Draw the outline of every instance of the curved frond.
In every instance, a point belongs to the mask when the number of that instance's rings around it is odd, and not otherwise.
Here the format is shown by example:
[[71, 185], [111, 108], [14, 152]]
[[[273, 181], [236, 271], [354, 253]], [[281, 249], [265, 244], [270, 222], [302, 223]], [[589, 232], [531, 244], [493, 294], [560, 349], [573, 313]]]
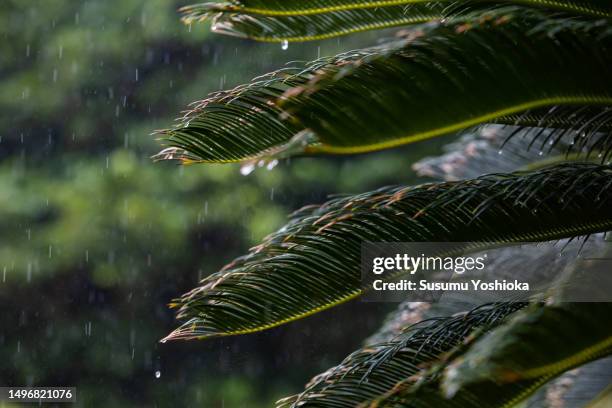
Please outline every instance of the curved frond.
[[[550, 315], [552, 307], [539, 304], [518, 312], [525, 304], [506, 304], [486, 305], [468, 312], [450, 317], [427, 320], [407, 328], [405, 332], [389, 342], [368, 346], [351, 354], [341, 364], [314, 378], [302, 393], [279, 401], [278, 407], [391, 407], [438, 408], [471, 407], [498, 408], [515, 406], [519, 402], [524, 400], [543, 384], [569, 367], [560, 367], [536, 378], [524, 378], [508, 383], [496, 381], [483, 375], [481, 382], [461, 389], [451, 396], [444, 396], [440, 389], [441, 373], [458, 362], [491, 333], [502, 331], [519, 319], [537, 319], [543, 313]], [[564, 306], [568, 310], [581, 309], [583, 305], [574, 304]], [[571, 331], [572, 327], [560, 326], [561, 335]], [[478, 364], [472, 364], [473, 371], [478, 371], [483, 361], [478, 360]], [[532, 325], [525, 329], [537, 333], [538, 325]], [[522, 342], [520, 352], [525, 353], [526, 345], [534, 344]], [[601, 366], [586, 372], [601, 373]], [[598, 386], [592, 387], [594, 381], [591, 377], [590, 390], [598, 390]], [[592, 356], [574, 365], [596, 358]], [[554, 340], [553, 334], [549, 333], [549, 339]], [[587, 337], [583, 331], [582, 336]]]
[[477, 383], [493, 381], [503, 384], [542, 378], [550, 378], [570, 369], [612, 353], [612, 326], [607, 324], [612, 308], [612, 303], [568, 303], [519, 314], [506, 324], [492, 331], [476, 342], [465, 354], [458, 358], [445, 369], [443, 387], [447, 396], [451, 397], [465, 387], [477, 387]]
[[459, 1], [451, 0], [433, 1], [429, 0], [341, 1], [301, 1], [297, 2], [285, 1], [275, 2], [267, 1], [255, 2], [246, 0], [235, 2], [197, 4], [182, 8], [183, 20], [186, 24], [212, 19], [212, 31], [224, 34], [249, 38], [259, 41], [279, 42], [284, 41], [296, 42], [318, 40], [365, 31], [426, 22], [434, 20], [451, 18], [466, 9], [485, 8], [497, 4], [512, 4], [539, 7], [562, 12], [600, 17], [612, 17], [612, 8], [609, 3], [599, 0], [585, 0], [572, 2], [560, 1], [517, 0], [505, 2], [488, 2], [469, 0]]
[[477, 330], [486, 331], [502, 323], [509, 316], [527, 305], [523, 303], [502, 303], [485, 305], [469, 311], [452, 316], [432, 318], [407, 327], [401, 335], [388, 342], [368, 346], [353, 353], [338, 365], [313, 378], [302, 393], [282, 400], [277, 403], [277, 407], [319, 407], [350, 408], [358, 406], [393, 389], [396, 384], [409, 379], [413, 384], [425, 378], [419, 377], [428, 367], [437, 363], [455, 348], [461, 345]]
[[[492, 122], [521, 124], [525, 111], [547, 112], [542, 123], [542, 127], [563, 123], [562, 116], [548, 109], [556, 105], [605, 109], [612, 104], [612, 78], [609, 74], [609, 67], [612, 63], [612, 33], [605, 24], [594, 21], [548, 17], [538, 12], [509, 7], [495, 10], [481, 17], [454, 24], [442, 24], [423, 35], [415, 35], [405, 44], [389, 52], [376, 54], [337, 66], [327, 66], [305, 85], [286, 91], [280, 106], [296, 121], [313, 132], [320, 144], [310, 147], [308, 151], [339, 154], [359, 153], [389, 148], [452, 133], [481, 123]], [[589, 121], [599, 114], [594, 112]]]
[[[572, 152], [588, 144], [606, 159], [612, 150], [612, 85], [608, 67], [612, 65], [611, 32], [597, 22], [576, 19], [550, 18], [539, 13], [510, 7], [498, 9], [481, 18], [466, 16], [462, 23], [420, 25], [396, 41], [377, 47], [349, 52], [303, 65], [297, 64], [264, 76], [233, 90], [214, 93], [191, 108], [174, 128], [158, 132], [167, 148], [158, 155], [158, 159], [179, 159], [185, 162], [220, 162], [263, 161], [304, 154], [365, 152], [431, 138], [487, 122], [556, 129], [549, 137], [540, 135], [537, 140], [558, 141], [572, 134], [580, 135]], [[517, 47], [519, 41], [526, 46]]]
[[203, 338], [250, 333], [277, 326], [318, 312], [355, 298], [362, 293], [360, 278], [360, 255], [362, 242], [484, 242], [504, 242], [546, 241], [606, 231], [612, 227], [610, 204], [612, 197], [612, 167], [587, 164], [557, 166], [530, 173], [492, 175], [457, 183], [430, 184], [416, 187], [390, 187], [359, 195], [336, 199], [322, 205], [302, 211], [285, 227], [269, 237], [249, 254], [220, 272], [203, 280], [200, 286], [174, 302], [173, 306], [179, 308], [178, 317], [188, 321], [168, 336], [165, 340]]
[[504, 125], [485, 125], [464, 134], [456, 141], [444, 146], [444, 155], [424, 158], [412, 166], [418, 175], [448, 181], [455, 181], [475, 177], [496, 171], [501, 172], [509, 172], [523, 170], [533, 170], [559, 162], [591, 160], [604, 162], [609, 154], [609, 145], [612, 141], [611, 133], [576, 132], [569, 129], [560, 129], [535, 127], [520, 127]]

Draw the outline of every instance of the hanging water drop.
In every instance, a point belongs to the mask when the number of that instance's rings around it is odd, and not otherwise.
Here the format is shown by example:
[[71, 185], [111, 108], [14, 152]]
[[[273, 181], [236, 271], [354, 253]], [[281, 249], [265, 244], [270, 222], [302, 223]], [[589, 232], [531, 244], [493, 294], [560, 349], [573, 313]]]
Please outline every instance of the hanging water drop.
[[246, 176], [250, 174], [254, 171], [255, 167], [255, 164], [251, 163], [245, 163], [240, 169], [240, 173], [244, 176]]
[[289, 44], [287, 40], [283, 40], [281, 44], [282, 51], [283, 50], [287, 50], [289, 46]]
[[266, 168], [267, 170], [271, 170], [275, 168], [278, 164], [280, 162], [276, 159], [273, 159], [273, 160], [267, 163]]

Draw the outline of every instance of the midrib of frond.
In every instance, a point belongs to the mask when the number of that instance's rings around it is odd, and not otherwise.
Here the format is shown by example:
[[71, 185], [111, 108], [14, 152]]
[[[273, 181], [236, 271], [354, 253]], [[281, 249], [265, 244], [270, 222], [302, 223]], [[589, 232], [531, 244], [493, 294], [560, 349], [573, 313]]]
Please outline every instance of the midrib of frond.
[[609, 354], [612, 350], [612, 336], [611, 336], [589, 347], [563, 359], [559, 361], [539, 367], [533, 368], [520, 373], [521, 377], [526, 379], [537, 378], [546, 375], [560, 373], [589, 361]]
[[521, 378], [526, 379], [535, 379], [536, 381], [512, 399], [501, 406], [500, 408], [515, 408], [544, 384], [560, 374], [593, 360], [603, 357], [611, 352], [612, 342], [612, 337], [609, 337], [604, 340], [590, 347], [560, 361], [547, 365], [528, 370], [521, 373]]
[[564, 96], [545, 98], [514, 105], [510, 107], [485, 114], [449, 125], [410, 135], [381, 142], [364, 145], [354, 146], [340, 146], [323, 143], [310, 146], [304, 150], [309, 153], [346, 154], [356, 154], [382, 150], [392, 148], [398, 147], [403, 145], [426, 140], [465, 129], [483, 123], [495, 121], [496, 119], [515, 114], [521, 112], [548, 106], [561, 105], [612, 105], [612, 97], [606, 95], [594, 96]]
[[[293, 42], [303, 42], [324, 40], [344, 35], [354, 34], [373, 30], [389, 28], [405, 25], [423, 23], [433, 20], [428, 16], [419, 16], [417, 17], [407, 17], [365, 24], [354, 27], [338, 30], [316, 35], [299, 36], [289, 37], [255, 36], [249, 37], [255, 41], [276, 43]], [[235, 35], [233, 31], [225, 30], [223, 26], [219, 25], [214, 31], [223, 34]]]
[[[435, 3], [434, 1], [428, 0], [382, 0], [365, 3], [360, 3], [336, 5], [321, 7], [306, 8], [291, 10], [279, 10], [257, 7], [231, 6], [228, 11], [271, 16], [303, 16], [321, 14], [361, 9], [365, 9], [427, 3]], [[512, 3], [551, 8], [575, 13], [584, 14], [600, 17], [612, 17], [612, 12], [595, 7], [590, 7], [586, 5], [576, 4], [575, 2], [548, 0], [513, 0]], [[444, 2], [453, 3], [449, 0], [445, 0]]]

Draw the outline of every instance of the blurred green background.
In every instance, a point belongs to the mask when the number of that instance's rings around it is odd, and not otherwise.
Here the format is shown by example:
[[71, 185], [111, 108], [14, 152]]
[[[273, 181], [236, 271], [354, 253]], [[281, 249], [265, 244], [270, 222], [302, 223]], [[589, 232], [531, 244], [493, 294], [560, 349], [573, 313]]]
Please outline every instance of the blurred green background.
[[291, 44], [286, 52], [277, 44], [261, 44], [209, 34], [207, 25], [182, 26], [175, 10], [186, 2], [170, 0], [3, 0], [0, 5], [0, 284], [0, 386], [78, 386], [78, 406], [133, 407], [258, 407], [271, 406], [276, 399], [301, 390], [306, 380], [346, 356], [380, 321], [384, 307], [355, 302], [318, 316], [260, 334], [203, 342], [161, 344], [157, 342], [177, 324], [166, 304], [282, 225], [289, 212], [305, 204], [321, 202], [331, 193], [355, 193], [387, 184], [415, 182], [410, 163], [435, 149], [430, 145], [353, 158], [306, 158], [283, 163], [271, 171], [260, 169], [245, 178], [234, 165], [181, 166], [149, 160], [160, 149], [150, 132], [169, 126], [187, 104], [221, 88], [233, 86], [292, 60], [306, 60], [377, 42], [377, 33], [306, 45]]

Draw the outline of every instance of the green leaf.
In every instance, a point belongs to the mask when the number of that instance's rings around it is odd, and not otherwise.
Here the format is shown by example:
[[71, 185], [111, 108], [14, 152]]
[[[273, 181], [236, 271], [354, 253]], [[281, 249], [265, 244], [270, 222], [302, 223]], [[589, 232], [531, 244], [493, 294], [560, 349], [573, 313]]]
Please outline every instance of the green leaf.
[[[542, 385], [566, 369], [566, 367], [536, 378], [522, 379], [510, 383], [498, 382], [482, 374], [482, 381], [463, 388], [451, 396], [444, 396], [440, 390], [440, 373], [462, 360], [462, 355], [469, 355], [478, 344], [494, 334], [514, 325], [517, 319], [537, 319], [541, 314], [552, 314], [556, 307], [535, 304], [528, 308], [517, 312], [525, 304], [495, 304], [486, 305], [468, 312], [449, 317], [430, 319], [409, 327], [395, 339], [385, 343], [368, 346], [351, 354], [341, 364], [314, 378], [302, 393], [279, 401], [280, 407], [386, 407], [413, 407], [417, 408], [474, 407], [492, 408], [511, 407], [524, 400]], [[555, 340], [554, 335], [572, 333], [571, 327], [559, 326], [555, 334], [548, 333], [549, 343], [565, 344]], [[602, 313], [610, 311], [610, 306], [601, 304], [591, 304], [589, 309], [599, 311], [594, 320], [601, 319]], [[518, 354], [525, 354], [525, 350], [531, 351], [531, 347], [540, 343], [520, 342]], [[562, 307], [568, 310], [584, 309], [584, 304], [567, 304]], [[482, 359], [474, 367], [475, 372], [488, 360]], [[593, 373], [601, 375], [601, 367], [597, 366]], [[581, 331], [582, 336], [587, 338], [590, 331]], [[539, 326], [533, 325], [528, 330], [537, 331]], [[541, 348], [532, 353], [546, 354]], [[582, 329], [592, 329], [583, 325]], [[582, 361], [590, 361], [594, 357]]]
[[[309, 150], [314, 152], [349, 154], [384, 149], [448, 134], [485, 122], [507, 123], [509, 118], [521, 124], [520, 117], [528, 119], [532, 110], [539, 116], [553, 106], [572, 106], [579, 111], [587, 107], [599, 107], [605, 109], [612, 104], [612, 78], [609, 74], [609, 67], [612, 63], [612, 32], [604, 22], [549, 17], [539, 12], [510, 7], [499, 9], [462, 23], [440, 25], [421, 35], [415, 34], [401, 46], [337, 66], [326, 66], [305, 86], [290, 90], [285, 94], [281, 106], [293, 119], [312, 132], [320, 143]], [[562, 127], [561, 115], [551, 112], [545, 116], [542, 127]], [[611, 120], [608, 113], [606, 123]]]
[[612, 303], [568, 303], [529, 311], [519, 314], [506, 324], [490, 332], [479, 340], [463, 355], [446, 368], [442, 387], [450, 398], [466, 386], [476, 387], [479, 383], [493, 381], [501, 384], [529, 380], [550, 378], [575, 367], [610, 354], [612, 350], [612, 325], [606, 324], [612, 311]]
[[213, 19], [212, 28], [215, 32], [262, 41], [278, 42], [285, 41], [293, 42], [318, 40], [365, 31], [451, 18], [467, 9], [471, 10], [491, 7], [492, 4], [515, 4], [546, 8], [557, 11], [601, 17], [612, 17], [612, 8], [609, 3], [600, 0], [590, 1], [586, 0], [574, 2], [558, 1], [518, 0], [506, 2], [460, 1], [445, 0], [441, 1], [411, 0], [361, 1], [278, 1], [248, 1], [207, 3], [189, 6], [182, 8], [183, 20], [186, 24]]
[[[589, 143], [607, 157], [612, 149], [612, 110], [605, 106], [587, 106], [608, 101], [611, 80], [607, 70], [612, 60], [609, 44], [612, 32], [605, 34], [605, 25], [577, 19], [549, 18], [538, 12], [512, 8], [490, 11], [486, 18], [464, 17], [474, 23], [418, 26], [401, 39], [381, 46], [319, 59], [303, 66], [298, 64], [273, 72], [232, 90], [215, 93], [194, 105], [174, 128], [157, 132], [168, 148], [155, 157], [159, 159], [178, 159], [184, 162], [264, 162], [297, 155], [323, 153], [347, 153], [373, 150], [426, 139], [488, 121], [525, 126], [556, 128], [551, 140], [560, 140], [568, 133], [588, 135], [571, 150], [578, 150], [584, 141], [597, 136], [599, 143]], [[554, 106], [544, 109], [524, 109], [546, 103]], [[280, 97], [293, 117], [277, 103]], [[516, 47], [516, 41], [525, 41], [526, 47]], [[549, 95], [543, 99], [534, 100], [538, 95]], [[572, 106], [556, 106], [571, 102]]]
[[612, 196], [612, 167], [587, 164], [557, 166], [531, 173], [490, 175], [478, 179], [455, 183], [432, 184], [415, 187], [389, 187], [355, 196], [336, 199], [317, 207], [310, 207], [296, 214], [288, 225], [269, 237], [249, 254], [223, 270], [203, 280], [200, 286], [174, 302], [173, 306], [179, 308], [178, 317], [187, 321], [164, 340], [204, 338], [249, 333], [270, 328], [311, 315], [359, 296], [362, 292], [360, 277], [360, 259], [361, 243], [365, 241], [380, 242], [503, 242], [548, 241], [609, 230], [612, 225], [612, 213], [608, 210]]
[[415, 383], [423, 379], [420, 375], [430, 366], [442, 359], [455, 348], [467, 341], [475, 330], [485, 331], [502, 324], [507, 317], [524, 307], [524, 303], [486, 304], [469, 311], [451, 316], [436, 317], [421, 321], [417, 324], [406, 327], [398, 337], [388, 342], [367, 346], [351, 354], [340, 364], [313, 378], [302, 393], [282, 400], [276, 404], [280, 407], [343, 407], [350, 408], [355, 407], [393, 389], [396, 384], [408, 380]]

